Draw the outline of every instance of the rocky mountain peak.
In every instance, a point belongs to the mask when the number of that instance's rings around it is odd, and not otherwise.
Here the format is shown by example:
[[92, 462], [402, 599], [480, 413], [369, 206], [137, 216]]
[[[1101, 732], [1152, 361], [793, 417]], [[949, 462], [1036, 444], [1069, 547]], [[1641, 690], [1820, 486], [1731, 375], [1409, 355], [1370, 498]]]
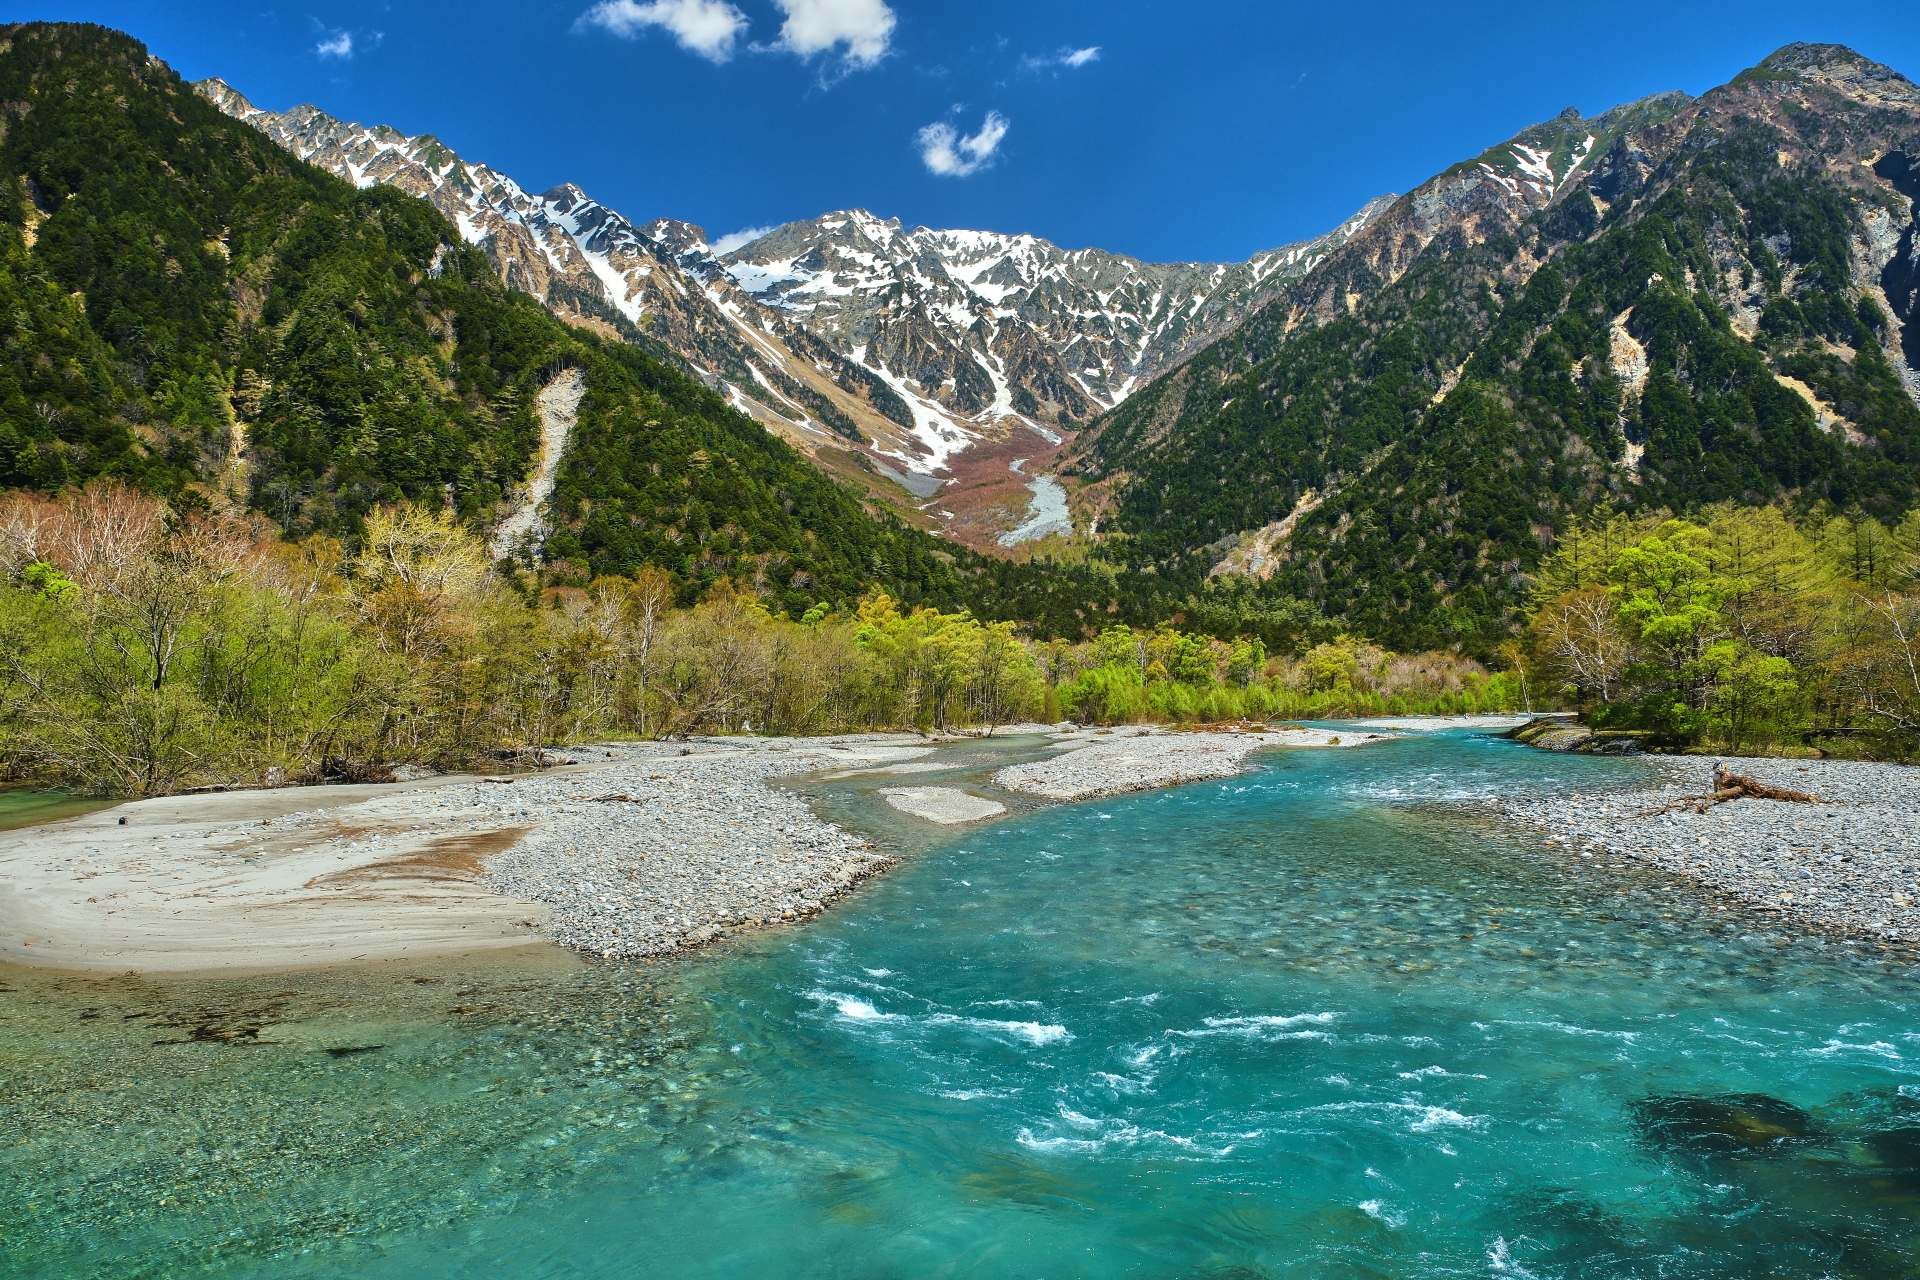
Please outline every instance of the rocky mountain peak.
[[1034, 235], [913, 227], [854, 208], [785, 225], [720, 257], [720, 263], [738, 287], [836, 348], [858, 353], [866, 364], [958, 425], [1021, 417], [1052, 427], [1075, 422], [1122, 402], [1132, 390], [1231, 328], [1286, 281], [1305, 274], [1368, 223], [1388, 200], [1370, 203], [1329, 234], [1255, 255], [1245, 263], [1154, 263], [1097, 249], [1066, 250]]
[[1794, 43], [1783, 47], [1762, 61], [1754, 71], [1745, 73], [1736, 82], [1751, 78], [1791, 78], [1824, 85], [1865, 101], [1920, 104], [1920, 87], [1896, 70], [1868, 59], [1846, 46], [1835, 44]]

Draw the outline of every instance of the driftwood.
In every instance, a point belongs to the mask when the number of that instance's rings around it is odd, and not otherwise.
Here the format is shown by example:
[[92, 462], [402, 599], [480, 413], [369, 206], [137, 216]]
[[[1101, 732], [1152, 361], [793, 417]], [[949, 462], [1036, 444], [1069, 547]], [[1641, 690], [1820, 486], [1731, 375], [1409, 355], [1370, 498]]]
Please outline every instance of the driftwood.
[[1818, 803], [1818, 797], [1789, 789], [1774, 787], [1743, 775], [1724, 773], [1719, 776], [1720, 787], [1707, 797], [1713, 804], [1743, 798], [1767, 799], [1784, 802], [1809, 803]]
[[1689, 808], [1698, 813], [1705, 813], [1712, 805], [1747, 798], [1797, 803], [1820, 803], [1817, 796], [1763, 783], [1755, 779], [1725, 771], [1723, 767], [1716, 763], [1708, 791], [1696, 796], [1684, 796], [1666, 805], [1643, 812], [1642, 817], [1656, 816], [1680, 808]]

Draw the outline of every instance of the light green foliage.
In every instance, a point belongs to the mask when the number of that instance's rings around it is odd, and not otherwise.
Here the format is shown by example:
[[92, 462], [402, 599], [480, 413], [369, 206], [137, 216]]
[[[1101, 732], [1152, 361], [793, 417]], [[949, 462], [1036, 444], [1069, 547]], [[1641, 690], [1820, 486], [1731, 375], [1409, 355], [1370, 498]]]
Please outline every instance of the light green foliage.
[[893, 600], [882, 592], [863, 601], [856, 612], [852, 634], [855, 644], [881, 664], [888, 677], [884, 694], [899, 723], [944, 731], [957, 722], [979, 722], [990, 727], [1039, 712], [1043, 694], [1032, 653], [1015, 638], [1011, 623], [983, 623], [965, 612], [946, 614], [928, 607], [901, 614]]
[[1768, 729], [1795, 721], [1801, 690], [1792, 664], [1785, 658], [1766, 655], [1734, 640], [1721, 640], [1708, 647], [1696, 664], [1699, 674], [1711, 684], [1708, 726], [1713, 736], [1736, 750], [1761, 744]]
[[1642, 729], [1673, 745], [1748, 750], [1802, 749], [1816, 740], [1852, 752], [1864, 747], [1902, 757], [1920, 747], [1920, 648], [1912, 621], [1920, 612], [1920, 521], [1910, 516], [1892, 531], [1868, 515], [1814, 516], [1797, 524], [1781, 509], [1720, 504], [1692, 519], [1630, 524], [1607, 512], [1574, 528], [1544, 566], [1530, 635], [1534, 660], [1548, 679], [1607, 726]]
[[1052, 652], [1048, 665], [1060, 710], [1086, 723], [1126, 723], [1144, 721], [1202, 722], [1388, 714], [1450, 714], [1519, 709], [1524, 697], [1517, 676], [1490, 676], [1478, 663], [1450, 654], [1397, 655], [1350, 636], [1316, 645], [1296, 660], [1269, 658], [1258, 638], [1225, 642], [1165, 627], [1150, 633], [1117, 626], [1104, 631], [1095, 642]]
[[1618, 596], [1616, 608], [1622, 618], [1638, 627], [1641, 640], [1690, 655], [1698, 638], [1719, 623], [1719, 605], [1735, 588], [1735, 583], [1710, 567], [1708, 549], [1713, 537], [1708, 530], [1679, 521], [1669, 521], [1654, 535], [1620, 550], [1608, 572]]

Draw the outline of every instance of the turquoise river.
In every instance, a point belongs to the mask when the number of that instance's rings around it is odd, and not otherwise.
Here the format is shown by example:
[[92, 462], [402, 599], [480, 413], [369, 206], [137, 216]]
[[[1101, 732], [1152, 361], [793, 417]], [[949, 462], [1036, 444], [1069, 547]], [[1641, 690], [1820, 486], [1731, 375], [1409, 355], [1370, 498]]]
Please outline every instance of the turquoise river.
[[[933, 838], [884, 815], [867, 781], [798, 783], [827, 812], [902, 848], [904, 863], [811, 925], [758, 932], [677, 964], [584, 963], [558, 952], [477, 968], [415, 966], [208, 981], [0, 971], [0, 1273], [17, 1276], [708, 1277], [1888, 1277], [1920, 1274], [1920, 991], [1911, 957], [1832, 939], [1796, 939], [1644, 871], [1515, 838], [1488, 817], [1488, 799], [1633, 786], [1640, 764], [1539, 754], [1489, 736], [1454, 731], [1345, 750], [1270, 754], [1241, 779], [1015, 815]], [[955, 777], [980, 782], [994, 756], [1029, 744], [954, 754]]]

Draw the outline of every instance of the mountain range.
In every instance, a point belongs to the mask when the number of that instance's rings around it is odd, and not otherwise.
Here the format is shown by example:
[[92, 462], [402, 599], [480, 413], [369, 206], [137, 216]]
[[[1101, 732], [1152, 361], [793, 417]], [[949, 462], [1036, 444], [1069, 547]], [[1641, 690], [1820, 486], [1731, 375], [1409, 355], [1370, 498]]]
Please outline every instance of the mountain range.
[[1425, 183], [1248, 321], [1097, 423], [1071, 462], [1086, 496], [1101, 495], [1117, 560], [1166, 573], [1254, 573], [1273, 590], [1398, 644], [1488, 646], [1523, 614], [1534, 566], [1569, 523], [1598, 509], [1688, 511], [1710, 502], [1779, 503], [1897, 521], [1920, 497], [1920, 326], [1916, 321], [1916, 197], [1920, 197], [1920, 86], [1842, 46], [1799, 44], [1698, 98], [1666, 94], [1584, 121], [1573, 110]]
[[320, 170], [207, 102], [131, 37], [93, 25], [28, 23], [0, 28], [0, 400], [0, 485], [55, 492], [107, 478], [166, 496], [177, 511], [257, 512], [290, 537], [352, 541], [373, 506], [407, 500], [447, 507], [478, 528], [512, 527], [544, 488], [533, 555], [541, 585], [585, 585], [596, 576], [662, 567], [689, 602], [722, 577], [748, 581], [784, 611], [851, 602], [878, 584], [904, 600], [965, 601], [970, 567], [931, 536], [887, 519], [676, 365], [616, 336], [561, 322], [529, 294], [507, 286], [489, 259], [433, 206], [389, 185], [356, 186]]
[[664, 217], [638, 225], [568, 183], [536, 196], [487, 165], [462, 159], [431, 136], [343, 122], [308, 104], [280, 113], [261, 110], [221, 79], [195, 85], [206, 98], [296, 154], [358, 186], [389, 185], [429, 200], [488, 256], [507, 285], [537, 297], [569, 322], [600, 327], [675, 360], [836, 474], [959, 539], [987, 546], [1021, 520], [1027, 481], [1009, 469], [1009, 461], [1045, 461], [1080, 426], [1239, 323], [1362, 231], [1391, 198], [1376, 199], [1324, 236], [1257, 254], [1247, 262], [1154, 264], [1096, 249], [1067, 251], [1037, 236], [915, 228], [855, 208], [785, 225], [727, 252], [716, 252], [702, 227]]
[[1717, 501], [1854, 514], [1867, 541], [1920, 504], [1920, 87], [1839, 45], [1792, 45], [1701, 97], [1666, 92], [1590, 117], [1570, 108], [1398, 195], [1371, 201], [1326, 235], [1233, 264], [1158, 264], [1020, 235], [907, 227], [862, 210], [842, 210], [722, 247], [684, 221], [631, 222], [568, 184], [539, 195], [428, 138], [342, 122], [311, 106], [266, 113], [219, 80], [188, 87], [130, 38], [93, 27], [21, 24], [2, 35], [1, 234], [0, 484], [54, 488], [117, 475], [188, 504], [235, 502], [266, 513], [289, 532], [353, 537], [360, 512], [395, 497], [448, 502], [475, 524], [522, 534], [505, 552], [557, 585], [659, 563], [692, 599], [720, 576], [747, 576], [789, 610], [850, 599], [869, 584], [1074, 636], [1112, 621], [1168, 620], [1285, 643], [1346, 628], [1398, 646], [1491, 653], [1523, 620], [1539, 561], [1573, 523], [1606, 511], [1686, 512]]

